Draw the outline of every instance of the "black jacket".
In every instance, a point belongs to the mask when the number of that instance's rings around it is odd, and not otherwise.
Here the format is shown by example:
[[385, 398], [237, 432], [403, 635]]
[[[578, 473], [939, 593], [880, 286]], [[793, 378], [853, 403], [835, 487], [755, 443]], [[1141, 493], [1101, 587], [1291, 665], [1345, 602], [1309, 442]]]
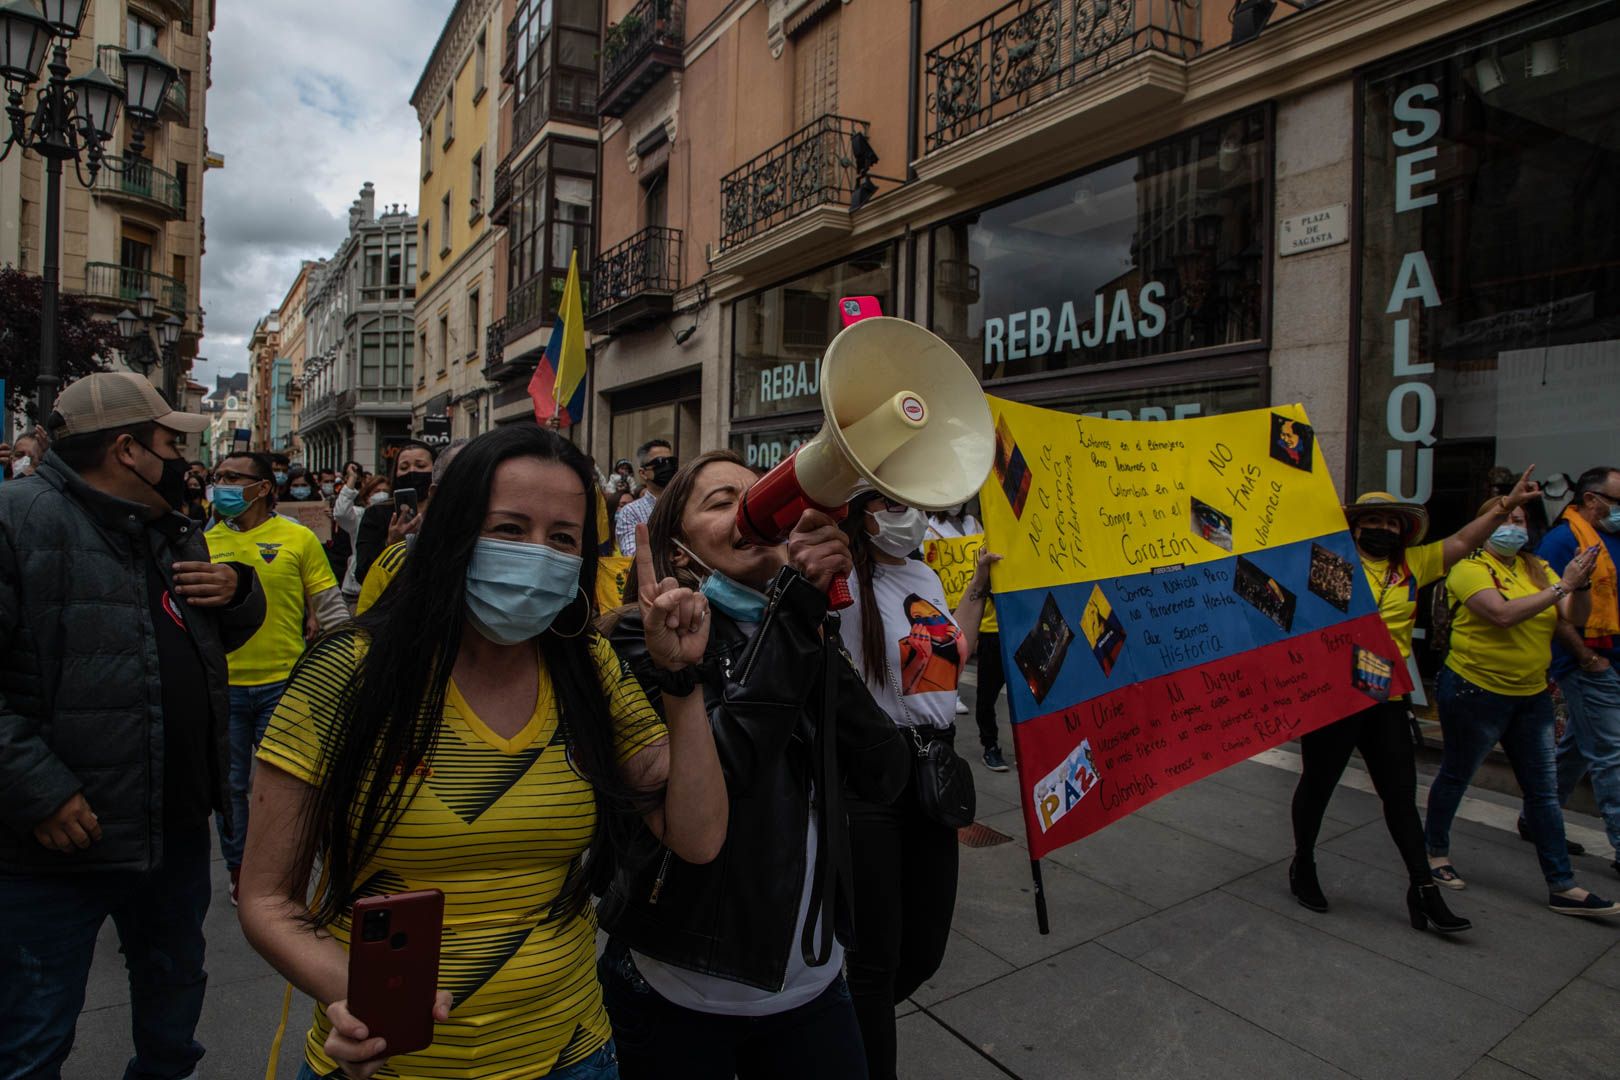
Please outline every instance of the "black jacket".
[[[847, 864], [848, 826], [841, 809], [843, 787], [871, 801], [891, 802], [905, 786], [911, 762], [901, 733], [873, 699], [841, 647], [835, 621], [827, 620], [825, 596], [792, 569], [784, 569], [773, 584], [766, 613], [751, 639], [716, 609], [700, 678], [730, 801], [729, 833], [718, 857], [708, 865], [687, 864], [647, 836], [649, 852], [623, 859], [599, 908], [600, 925], [636, 951], [669, 964], [772, 991], [782, 988], [791, 949], [802, 948], [794, 929], [807, 872], [805, 854], [812, 782], [823, 821], [818, 862], [824, 878], [844, 864], [837, 886], [822, 890], [840, 941], [850, 941]], [[631, 612], [616, 627], [611, 640], [657, 705], [662, 699], [645, 645], [639, 612]], [[830, 716], [823, 703], [828, 673], [834, 705]]]
[[[93, 489], [54, 454], [47, 454], [34, 477], [0, 484], [0, 874], [152, 869], [162, 861], [164, 728], [158, 646], [148, 594], [148, 561], [154, 558], [167, 586], [172, 589], [174, 561], [210, 561], [201, 529], [178, 513], [149, 522], [145, 508]], [[194, 609], [176, 596], [206, 672], [211, 775], [207, 778], [215, 809], [223, 809], [228, 765], [228, 653], [254, 635], [264, 618], [264, 595], [251, 568], [236, 564], [243, 585], [230, 608]], [[80, 790], [96, 813], [104, 836], [87, 850], [66, 855], [46, 849], [33, 838], [32, 829]]]

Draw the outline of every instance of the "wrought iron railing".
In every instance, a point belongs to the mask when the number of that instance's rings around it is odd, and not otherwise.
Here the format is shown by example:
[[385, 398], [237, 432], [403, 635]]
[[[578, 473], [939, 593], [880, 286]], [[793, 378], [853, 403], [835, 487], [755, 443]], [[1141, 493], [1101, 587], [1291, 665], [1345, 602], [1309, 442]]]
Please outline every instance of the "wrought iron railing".
[[1146, 52], [1161, 52], [1187, 61], [1200, 52], [1200, 0], [1014, 0], [926, 53], [926, 106], [929, 116], [925, 150], [932, 152], [1090, 78], [1124, 60]]
[[509, 158], [497, 164], [493, 179], [493, 192], [490, 213], [491, 223], [495, 225], [506, 225], [508, 218], [513, 188], [511, 162]]
[[186, 309], [186, 283], [177, 279], [160, 273], [108, 263], [87, 262], [85, 295], [94, 298], [120, 301], [133, 306], [143, 292], [153, 295], [159, 308], [172, 313], [183, 314]]
[[[97, 47], [97, 65], [116, 83], [122, 87], [126, 81], [123, 69], [123, 57], [126, 51], [121, 47], [113, 45], [102, 45]], [[170, 109], [177, 118], [184, 120], [189, 116], [189, 103], [186, 85], [183, 78], [177, 77], [172, 83], [168, 94], [162, 103], [163, 107]]]
[[868, 135], [869, 122], [828, 114], [817, 119], [762, 154], [725, 176], [721, 181], [722, 249], [731, 247], [816, 207], [829, 204], [847, 204], [858, 179], [851, 138], [856, 134]]
[[543, 321], [548, 311], [547, 301], [547, 277], [543, 273], [535, 275], [509, 292], [506, 317], [507, 337], [511, 338], [527, 332]]
[[143, 158], [104, 157], [94, 180], [92, 190], [97, 193], [130, 196], [152, 201], [177, 214], [184, 214], [186, 207], [186, 191], [176, 176], [157, 168]]
[[682, 231], [664, 227], [647, 227], [598, 257], [592, 270], [590, 315], [594, 315], [647, 292], [674, 293], [679, 287]]
[[608, 30], [603, 40], [601, 84], [604, 98], [620, 79], [651, 49], [662, 46], [680, 50], [684, 40], [684, 4], [679, 0], [642, 0]]
[[503, 317], [492, 321], [487, 327], [486, 332], [484, 371], [486, 375], [504, 363], [504, 356], [507, 320]]

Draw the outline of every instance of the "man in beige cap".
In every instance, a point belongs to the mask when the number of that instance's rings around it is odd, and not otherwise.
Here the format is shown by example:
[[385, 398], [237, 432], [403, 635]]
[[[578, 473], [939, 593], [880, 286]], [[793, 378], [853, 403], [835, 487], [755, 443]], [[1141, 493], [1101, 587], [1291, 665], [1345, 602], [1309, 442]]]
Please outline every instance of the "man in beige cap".
[[97, 373], [68, 386], [46, 424], [51, 446], [33, 476], [0, 485], [0, 1017], [0, 1075], [55, 1075], [72, 1044], [97, 934], [108, 915], [116, 924], [130, 978], [135, 1051], [128, 1075], [184, 1078], [204, 1052], [193, 1038], [206, 984], [202, 922], [211, 896], [209, 814], [226, 808], [227, 652], [248, 640], [263, 619], [264, 597], [250, 566], [210, 563], [202, 534], [177, 508], [183, 503], [186, 465], [178, 439], [205, 430], [207, 418], [175, 411], [148, 381], [130, 373]]

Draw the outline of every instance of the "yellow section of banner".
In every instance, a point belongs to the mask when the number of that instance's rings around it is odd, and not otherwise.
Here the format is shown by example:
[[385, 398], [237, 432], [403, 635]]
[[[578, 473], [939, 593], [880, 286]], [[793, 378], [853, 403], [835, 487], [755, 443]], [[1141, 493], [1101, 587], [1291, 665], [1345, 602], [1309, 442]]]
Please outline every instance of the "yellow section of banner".
[[1339, 498], [1301, 404], [1177, 421], [1123, 421], [1091, 418], [990, 398], [996, 429], [995, 465], [981, 492], [981, 513], [992, 548], [1006, 556], [992, 571], [992, 589], [1000, 593], [1137, 574], [1168, 567], [1189, 566], [1314, 538], [1343, 525]]
[[610, 610], [621, 605], [624, 587], [634, 561], [630, 556], [600, 556], [598, 564], [595, 600], [598, 612]]
[[[951, 611], [956, 611], [975, 572], [978, 554], [984, 543], [984, 534], [976, 533], [965, 537], [937, 539], [925, 541], [922, 548], [925, 562], [940, 576]], [[993, 602], [987, 598], [979, 629], [981, 633], [996, 633], [998, 629]]]

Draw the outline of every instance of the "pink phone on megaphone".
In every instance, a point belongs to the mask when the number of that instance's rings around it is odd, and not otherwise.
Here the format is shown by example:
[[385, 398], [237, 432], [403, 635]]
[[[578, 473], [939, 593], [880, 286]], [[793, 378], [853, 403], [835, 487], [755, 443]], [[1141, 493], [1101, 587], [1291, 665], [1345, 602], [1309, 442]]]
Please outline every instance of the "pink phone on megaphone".
[[838, 302], [843, 325], [847, 327], [862, 320], [882, 315], [881, 306], [876, 296], [844, 297]]

